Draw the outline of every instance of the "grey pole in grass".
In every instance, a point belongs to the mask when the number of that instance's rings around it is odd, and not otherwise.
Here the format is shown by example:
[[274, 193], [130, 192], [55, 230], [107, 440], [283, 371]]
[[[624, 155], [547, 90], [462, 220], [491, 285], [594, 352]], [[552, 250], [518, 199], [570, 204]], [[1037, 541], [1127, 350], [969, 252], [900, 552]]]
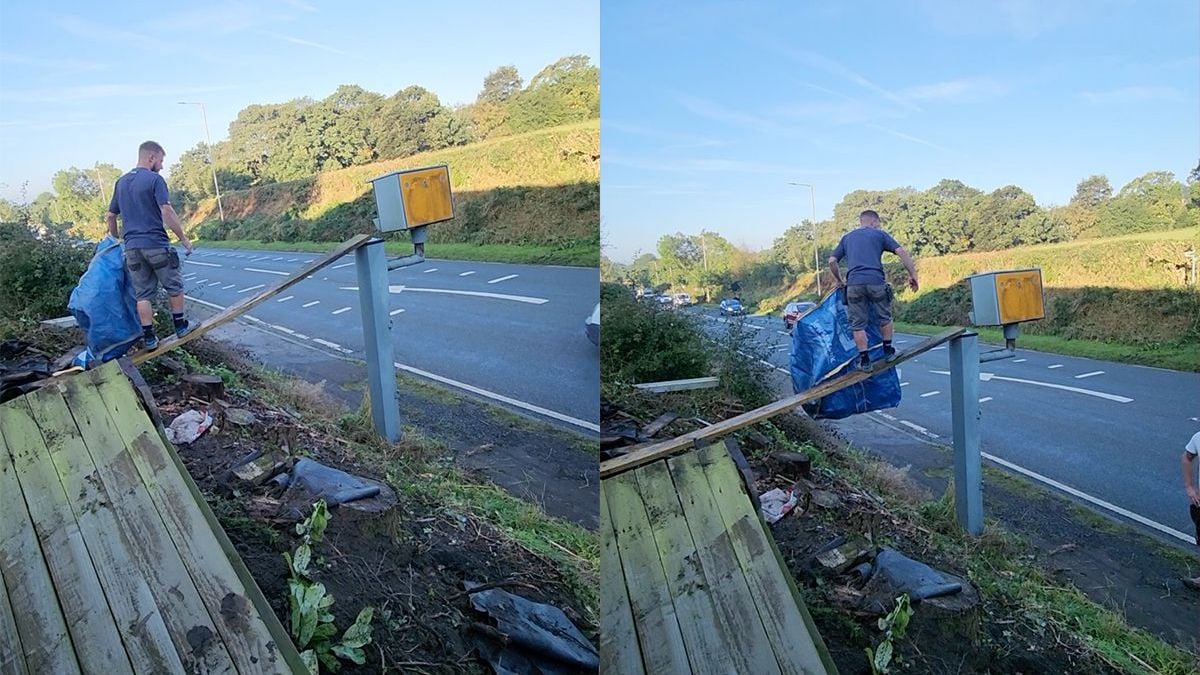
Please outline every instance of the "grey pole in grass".
[[980, 424], [981, 410], [979, 402], [979, 350], [977, 333], [966, 333], [950, 341], [949, 354], [951, 377], [951, 396], [953, 427], [955, 508], [958, 524], [975, 537], [983, 532], [982, 476], [980, 440]]
[[392, 351], [391, 319], [388, 310], [388, 266], [383, 239], [374, 238], [356, 250], [355, 259], [367, 365], [368, 385], [373, 421], [379, 435], [391, 442], [401, 441], [402, 436], [396, 386], [396, 369]]

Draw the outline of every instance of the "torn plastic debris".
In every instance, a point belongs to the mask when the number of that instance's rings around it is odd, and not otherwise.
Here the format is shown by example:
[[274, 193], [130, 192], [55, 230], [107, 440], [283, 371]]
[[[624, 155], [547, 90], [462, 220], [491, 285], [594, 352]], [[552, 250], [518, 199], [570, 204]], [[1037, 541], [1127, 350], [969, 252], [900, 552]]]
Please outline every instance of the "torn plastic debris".
[[371, 513], [378, 513], [390, 509], [397, 501], [393, 490], [380, 482], [350, 474], [342, 470], [327, 466], [308, 458], [300, 458], [294, 463], [287, 483], [288, 487], [282, 498], [279, 516], [293, 520], [300, 520], [315, 501], [322, 499], [331, 507], [340, 505]]
[[0, 354], [3, 358], [12, 360], [0, 361], [0, 402], [7, 401], [32, 391], [40, 386], [38, 383], [51, 375], [49, 359], [44, 356], [36, 354], [32, 356], [18, 359], [12, 357], [18, 357], [25, 353], [29, 344], [10, 340], [0, 344]]
[[891, 604], [898, 595], [906, 593], [913, 602], [937, 598], [962, 592], [966, 583], [962, 579], [940, 571], [890, 548], [885, 547], [880, 550], [873, 563], [873, 572], [864, 589], [863, 610], [879, 614], [883, 614], [890, 610]]
[[[478, 611], [485, 613], [495, 621], [497, 630], [508, 638], [502, 645], [490, 638], [480, 638], [478, 644], [481, 654], [499, 675], [522, 675], [531, 673], [562, 674], [585, 671], [596, 672], [600, 666], [597, 648], [587, 639], [559, 608], [530, 600], [499, 589], [488, 589], [471, 595], [472, 605]], [[465, 581], [463, 586], [469, 591], [481, 584]]]
[[759, 496], [761, 515], [768, 523], [773, 524], [779, 521], [793, 509], [798, 501], [794, 488], [785, 491], [779, 488], [775, 488]]
[[138, 318], [132, 285], [127, 274], [120, 242], [107, 236], [98, 243], [88, 267], [69, 297], [68, 309], [85, 335], [87, 348], [76, 356], [74, 364], [86, 368], [120, 357], [142, 337], [142, 329]]
[[212, 425], [214, 419], [206, 412], [202, 413], [193, 409], [185, 412], [176, 417], [165, 431], [168, 440], [175, 444], [183, 444], [192, 443]]

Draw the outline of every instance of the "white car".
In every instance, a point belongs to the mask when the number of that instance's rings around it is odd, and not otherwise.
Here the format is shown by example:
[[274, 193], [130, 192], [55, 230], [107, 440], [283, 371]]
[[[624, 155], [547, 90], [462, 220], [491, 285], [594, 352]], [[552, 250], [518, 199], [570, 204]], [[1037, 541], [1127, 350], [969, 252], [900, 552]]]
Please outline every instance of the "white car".
[[594, 344], [598, 346], [600, 337], [600, 305], [598, 302], [593, 311], [585, 321], [585, 331], [588, 338]]
[[675, 307], [686, 307], [693, 304], [691, 297], [688, 293], [677, 293], [672, 296], [672, 302]]

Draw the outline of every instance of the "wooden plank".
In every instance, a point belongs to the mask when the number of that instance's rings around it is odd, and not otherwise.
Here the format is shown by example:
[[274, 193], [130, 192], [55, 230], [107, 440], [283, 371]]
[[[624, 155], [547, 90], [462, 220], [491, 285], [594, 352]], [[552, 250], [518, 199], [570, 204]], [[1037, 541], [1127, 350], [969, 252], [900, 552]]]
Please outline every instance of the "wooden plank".
[[600, 638], [600, 672], [624, 675], [642, 675], [644, 671], [624, 576], [621, 570], [621, 558], [606, 499], [605, 492], [600, 490], [601, 544], [601, 569], [606, 571], [605, 580], [600, 586], [601, 597]]
[[113, 675], [134, 672], [79, 528], [50, 458], [42, 433], [34, 420], [27, 401], [22, 397], [0, 407], [0, 428], [3, 428], [17, 478], [63, 613], [81, 671]]
[[[0, 537], [0, 573], [15, 621], [26, 666], [31, 673], [79, 674], [79, 668], [48, 569], [45, 563], [12, 461], [10, 447], [6, 439], [8, 429], [0, 427]], [[8, 407], [11, 403], [4, 403], [0, 409]]]
[[[9, 599], [3, 576], [3, 565], [0, 565], [0, 675], [27, 675], [29, 671], [27, 666], [15, 617]], [[7, 449], [0, 438], [0, 453], [7, 455]], [[0, 491], [4, 487], [0, 483]]]
[[141, 479], [168, 528], [169, 533], [239, 673], [304, 673], [303, 666], [291, 641], [270, 631], [252, 595], [262, 595], [252, 579], [242, 579], [235, 570], [229, 553], [218, 538], [219, 525], [201, 510], [208, 508], [199, 492], [189, 489], [189, 479], [150, 422], [116, 363], [112, 362], [86, 374], [88, 386], [96, 387], [105, 402], [108, 413], [129, 450]]
[[[180, 640], [174, 642], [163, 615], [198, 606], [199, 598], [187, 577], [176, 574], [167, 585], [159, 581], [156, 595], [150, 584], [168, 567], [183, 572], [177, 553], [166, 538], [163, 524], [131, 481], [120, 481], [111, 464], [123, 462], [127, 473], [133, 469], [114, 430], [93, 424], [100, 398], [74, 397], [76, 412], [69, 408], [58, 385], [26, 397], [35, 419], [48, 440], [49, 453], [81, 532], [136, 673], [186, 673], [201, 671], [189, 656], [186, 670], [180, 654], [192, 652], [185, 633], [198, 625], [195, 616], [208, 617], [201, 604], [199, 615], [177, 619], [174, 627]], [[220, 672], [219, 668], [203, 668], [209, 672]], [[196, 602], [184, 602], [185, 595]], [[94, 456], [88, 445], [97, 448]], [[224, 663], [232, 666], [225, 654]]]
[[302, 268], [286, 279], [256, 295], [242, 300], [211, 317], [182, 338], [170, 337], [162, 339], [159, 346], [154, 351], [142, 351], [132, 357], [133, 364], [140, 364], [200, 337], [212, 330], [233, 320], [279, 293], [302, 281], [308, 276], [330, 264], [346, 254], [352, 252], [374, 237], [369, 234], [361, 234], [348, 239], [324, 257], [316, 260]]
[[[602, 462], [600, 474], [602, 479], [642, 465], [691, 447], [698, 441], [712, 439], [778, 415], [872, 377], [876, 372], [852, 371], [844, 376], [822, 383], [803, 392], [667, 441], [648, 446], [635, 452]], [[911, 349], [899, 353], [894, 361], [887, 364], [887, 368], [894, 367], [964, 333], [966, 328], [954, 327], [928, 338]]]
[[[646, 510], [638, 490], [636, 474], [632, 473], [601, 484], [612, 518], [612, 524], [621, 559], [621, 570], [627, 590], [645, 671], [649, 673], [691, 673], [689, 661], [665, 575], [650, 527]], [[611, 573], [605, 572], [605, 584]]]
[[720, 673], [757, 672], [747, 669], [749, 661], [738, 649], [737, 641], [730, 635], [739, 627], [726, 623], [726, 616], [719, 611], [719, 600], [711, 594], [712, 583], [719, 583], [721, 579], [709, 577], [697, 554], [697, 548], [704, 543], [694, 540], [670, 475], [664, 462], [656, 462], [642, 468], [634, 474], [649, 520], [649, 527], [653, 535], [686, 648], [693, 673]]
[[768, 551], [773, 545], [742, 486], [741, 477], [723, 445], [717, 444], [698, 450], [698, 460], [712, 493], [711, 511], [722, 519], [738, 561], [782, 672], [796, 675], [828, 672], [816, 644], [800, 608], [804, 605], [793, 587], [789, 588], [786, 578], [791, 576]]
[[678, 414], [673, 412], [665, 412], [640, 430], [643, 437], [648, 438], [652, 437], [678, 418]]
[[669, 381], [635, 384], [635, 388], [654, 393], [664, 393], [668, 392], [701, 389], [714, 388], [719, 385], [719, 378], [715, 376], [704, 377]]
[[[694, 451], [666, 461], [663, 470], [673, 480], [687, 525], [695, 542], [696, 564], [702, 565], [708, 584], [707, 591], [718, 609], [712, 618], [719, 621], [737, 666], [734, 671], [712, 670], [708, 672], [781, 673], [756, 605], [760, 600], [750, 590], [720, 515], [716, 510], [715, 499]], [[663, 465], [664, 461], [642, 468], [641, 474]]]

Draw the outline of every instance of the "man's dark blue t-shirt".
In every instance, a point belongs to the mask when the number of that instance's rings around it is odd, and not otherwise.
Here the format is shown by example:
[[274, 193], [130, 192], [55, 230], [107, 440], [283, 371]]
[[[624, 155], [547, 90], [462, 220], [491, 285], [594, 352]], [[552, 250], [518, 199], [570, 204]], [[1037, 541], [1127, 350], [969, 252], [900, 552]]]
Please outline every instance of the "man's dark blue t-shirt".
[[163, 223], [161, 206], [169, 202], [168, 188], [162, 176], [148, 168], [138, 167], [121, 176], [117, 181], [108, 211], [121, 216], [123, 238], [126, 249], [164, 248], [170, 245]]
[[848, 267], [847, 284], [862, 284], [877, 285], [886, 283], [882, 262], [882, 253], [885, 251], [894, 253], [901, 246], [895, 239], [881, 229], [872, 227], [859, 227], [843, 236], [832, 255], [840, 261], [845, 259]]

